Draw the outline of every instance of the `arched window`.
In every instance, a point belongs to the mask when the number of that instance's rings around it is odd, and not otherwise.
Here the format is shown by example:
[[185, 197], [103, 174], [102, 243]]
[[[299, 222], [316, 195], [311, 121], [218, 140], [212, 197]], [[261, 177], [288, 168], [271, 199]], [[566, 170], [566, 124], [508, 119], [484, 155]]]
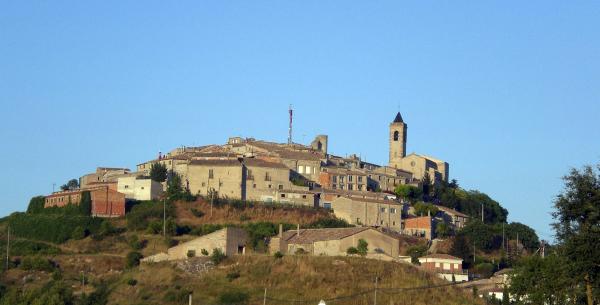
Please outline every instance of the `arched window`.
[[322, 151], [322, 143], [319, 141], [318, 140], [317, 146], [317, 150]]
[[399, 133], [398, 131], [394, 131], [393, 138], [394, 141], [398, 141], [399, 137]]

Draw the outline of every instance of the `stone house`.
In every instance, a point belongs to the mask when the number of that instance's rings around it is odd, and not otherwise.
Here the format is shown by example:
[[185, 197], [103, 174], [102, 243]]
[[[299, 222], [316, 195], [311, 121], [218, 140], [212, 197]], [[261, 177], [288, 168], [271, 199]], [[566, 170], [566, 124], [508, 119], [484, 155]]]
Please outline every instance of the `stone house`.
[[55, 207], [61, 207], [65, 206], [69, 204], [74, 204], [79, 205], [81, 199], [82, 191], [78, 189], [78, 190], [61, 191], [52, 193], [52, 194], [45, 197], [45, 201], [44, 208]]
[[368, 244], [368, 252], [371, 254], [383, 254], [395, 259], [399, 254], [399, 240], [391, 236], [372, 228], [364, 227], [337, 228], [315, 229], [299, 229], [282, 232], [281, 227], [278, 236], [271, 238], [269, 246], [270, 253], [274, 253], [278, 251], [282, 253], [294, 254], [300, 251], [314, 255], [345, 256], [349, 247], [357, 247], [359, 239], [365, 240]]
[[91, 187], [90, 183], [107, 182], [116, 182], [118, 178], [126, 175], [130, 174], [130, 170], [126, 168], [98, 167], [94, 173], [86, 174], [79, 178], [80, 188], [85, 189]]
[[143, 262], [155, 262], [167, 260], [173, 260], [188, 259], [188, 253], [193, 253], [194, 256], [202, 256], [202, 250], [206, 250], [211, 255], [214, 249], [220, 249], [226, 256], [238, 255], [242, 255], [246, 253], [246, 248], [248, 241], [248, 235], [246, 231], [240, 228], [228, 227], [218, 231], [202, 236], [193, 239], [168, 249], [166, 253], [161, 253], [142, 259]]
[[125, 194], [120, 193], [107, 187], [108, 188], [100, 188], [90, 191], [91, 198], [92, 204], [92, 216], [97, 217], [120, 217], [125, 215], [126, 211]]
[[420, 264], [422, 268], [428, 271], [434, 272], [441, 278], [451, 281], [453, 277], [456, 282], [468, 281], [468, 274], [462, 267], [463, 260], [459, 258], [446, 254], [432, 254], [418, 258]]
[[469, 218], [469, 216], [458, 211], [439, 205], [434, 206], [439, 210], [437, 216], [445, 222], [449, 224], [453, 229], [460, 229], [464, 227]]
[[346, 220], [349, 224], [380, 227], [384, 227], [399, 232], [402, 228], [402, 213], [404, 205], [396, 201], [390, 200], [384, 200], [367, 198], [345, 197], [339, 197], [331, 202], [331, 207], [336, 217]]

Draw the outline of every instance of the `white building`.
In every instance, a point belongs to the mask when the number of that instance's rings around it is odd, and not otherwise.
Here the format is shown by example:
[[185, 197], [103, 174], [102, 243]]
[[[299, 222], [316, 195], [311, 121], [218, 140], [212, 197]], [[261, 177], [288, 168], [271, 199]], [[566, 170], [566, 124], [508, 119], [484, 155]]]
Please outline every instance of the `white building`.
[[462, 267], [463, 260], [459, 258], [446, 254], [432, 254], [418, 258], [423, 269], [434, 272], [440, 277], [449, 281], [453, 281], [459, 282], [468, 281], [468, 274]]
[[117, 189], [118, 192], [125, 194], [126, 199], [143, 200], [150, 200], [157, 199], [161, 195], [163, 191], [163, 187], [161, 183], [154, 181], [150, 179], [138, 179], [137, 177], [132, 176], [128, 177], [124, 177], [118, 178]]

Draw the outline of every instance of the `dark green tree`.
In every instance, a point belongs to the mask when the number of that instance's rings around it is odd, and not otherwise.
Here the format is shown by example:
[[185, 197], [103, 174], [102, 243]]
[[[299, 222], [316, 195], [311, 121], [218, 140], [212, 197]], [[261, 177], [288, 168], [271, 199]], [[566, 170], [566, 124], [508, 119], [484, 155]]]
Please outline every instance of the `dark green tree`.
[[356, 248], [358, 252], [358, 254], [362, 256], [366, 256], [368, 252], [368, 243], [362, 238], [358, 240], [358, 244]]
[[473, 253], [472, 245], [464, 234], [457, 234], [454, 240], [450, 250], [450, 254], [463, 259], [466, 265], [472, 261], [471, 257]]
[[558, 195], [554, 203], [555, 210], [552, 215], [555, 221], [553, 225], [559, 245], [559, 251], [568, 261], [568, 277], [585, 286], [587, 305], [593, 305], [594, 296], [599, 294], [593, 290], [599, 288], [600, 274], [600, 226], [600, 164], [595, 168], [586, 165], [582, 170], [572, 169], [568, 176], [563, 177], [565, 184], [565, 189], [562, 194]]
[[133, 252], [129, 252], [126, 257], [126, 266], [129, 268], [135, 267], [139, 265], [140, 263], [141, 258], [143, 258], [143, 257], [141, 253], [136, 251], [131, 251]]
[[31, 199], [27, 209], [27, 213], [34, 214], [40, 213], [44, 211], [45, 197], [43, 196], [37, 196], [32, 198]]
[[422, 199], [422, 192], [420, 188], [414, 186], [408, 185], [398, 185], [395, 189], [395, 194], [400, 198], [407, 200], [411, 202], [415, 202], [418, 200]]
[[557, 255], [550, 255], [545, 258], [534, 256], [524, 258], [516, 265], [510, 278], [510, 282], [509, 293], [521, 304], [545, 304], [552, 305], [567, 304], [570, 297], [570, 281], [567, 271], [568, 262], [564, 258]]
[[415, 214], [419, 216], [427, 216], [429, 215], [433, 217], [439, 212], [439, 209], [434, 205], [430, 203], [421, 202], [417, 202], [414, 206]]
[[62, 191], [70, 190], [74, 190], [78, 188], [79, 188], [79, 181], [76, 179], [71, 179], [65, 184], [60, 187]]
[[160, 182], [164, 182], [167, 178], [168, 171], [166, 165], [165, 165], [161, 163], [154, 163], [151, 165], [150, 174], [150, 178], [155, 181]]
[[82, 215], [91, 215], [92, 210], [92, 206], [91, 195], [89, 191], [84, 191], [83, 193], [82, 191], [81, 199], [79, 205], [79, 209]]

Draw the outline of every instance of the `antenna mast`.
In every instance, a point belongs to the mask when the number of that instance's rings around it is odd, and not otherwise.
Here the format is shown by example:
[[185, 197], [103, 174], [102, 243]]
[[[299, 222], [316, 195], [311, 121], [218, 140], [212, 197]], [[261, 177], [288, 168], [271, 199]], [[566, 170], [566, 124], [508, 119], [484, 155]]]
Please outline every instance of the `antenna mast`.
[[291, 103], [289, 106], [289, 130], [288, 139], [288, 143], [290, 146], [293, 142], [292, 141], [292, 131], [293, 115], [293, 111]]

